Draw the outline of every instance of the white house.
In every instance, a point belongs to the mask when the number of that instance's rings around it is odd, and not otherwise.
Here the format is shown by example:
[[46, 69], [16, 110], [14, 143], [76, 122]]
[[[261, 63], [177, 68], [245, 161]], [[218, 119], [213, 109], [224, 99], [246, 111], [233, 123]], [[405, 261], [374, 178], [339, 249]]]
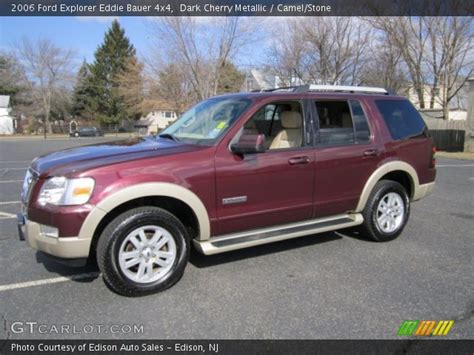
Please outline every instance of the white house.
[[10, 116], [11, 109], [10, 104], [10, 96], [0, 95], [0, 134], [5, 135], [9, 135], [14, 134], [14, 117]]
[[157, 109], [152, 111], [135, 123], [135, 128], [146, 129], [146, 134], [158, 133], [159, 132], [168, 126], [178, 118], [175, 112], [171, 110], [161, 109]]
[[[413, 86], [408, 86], [404, 91], [405, 96], [418, 108], [420, 108], [420, 103], [416, 92]], [[424, 108], [430, 108], [430, 102], [432, 98], [432, 88], [428, 85], [424, 85], [423, 89], [424, 103]], [[441, 98], [443, 87], [439, 87], [434, 93], [434, 105], [433, 109], [442, 109], [442, 96]]]

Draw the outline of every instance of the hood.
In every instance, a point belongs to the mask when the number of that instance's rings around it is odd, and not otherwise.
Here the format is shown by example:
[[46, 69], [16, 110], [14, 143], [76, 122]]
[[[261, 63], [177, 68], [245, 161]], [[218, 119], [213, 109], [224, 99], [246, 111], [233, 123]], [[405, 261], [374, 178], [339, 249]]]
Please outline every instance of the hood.
[[71, 148], [47, 154], [34, 159], [31, 166], [42, 177], [50, 176], [53, 171], [57, 175], [64, 175], [79, 172], [98, 167], [113, 164], [129, 161], [179, 153], [195, 150], [204, 148], [199, 146], [183, 144], [166, 139], [147, 137], [143, 138], [135, 138]]

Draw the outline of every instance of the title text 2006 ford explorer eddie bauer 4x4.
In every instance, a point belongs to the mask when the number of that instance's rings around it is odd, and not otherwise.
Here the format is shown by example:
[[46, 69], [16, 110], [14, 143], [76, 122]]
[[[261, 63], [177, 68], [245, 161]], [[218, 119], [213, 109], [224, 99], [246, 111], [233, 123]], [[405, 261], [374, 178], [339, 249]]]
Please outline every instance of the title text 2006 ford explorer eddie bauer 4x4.
[[389, 241], [400, 235], [409, 217], [410, 204], [433, 191], [435, 176], [434, 146], [423, 120], [407, 99], [389, 94], [383, 89], [359, 87], [300, 86], [292, 89], [218, 96], [198, 103], [158, 136], [88, 146], [56, 152], [35, 159], [25, 177], [22, 196], [23, 206], [19, 219], [20, 239], [26, 239], [30, 246], [56, 257], [77, 260], [95, 257], [105, 280], [115, 291], [123, 295], [136, 296], [164, 290], [180, 280], [188, 260], [191, 244], [204, 254], [214, 254], [315, 233], [357, 226], [363, 235], [376, 241]]

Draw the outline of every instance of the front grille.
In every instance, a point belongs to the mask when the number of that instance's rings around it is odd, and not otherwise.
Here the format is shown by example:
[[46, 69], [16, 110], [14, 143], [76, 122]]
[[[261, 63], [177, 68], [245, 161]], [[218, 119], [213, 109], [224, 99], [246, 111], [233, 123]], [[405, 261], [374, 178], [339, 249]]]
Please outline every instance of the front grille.
[[33, 169], [29, 168], [27, 171], [23, 184], [21, 196], [22, 203], [27, 206], [29, 203], [30, 198], [32, 190], [38, 179], [39, 178], [39, 174], [35, 171]]

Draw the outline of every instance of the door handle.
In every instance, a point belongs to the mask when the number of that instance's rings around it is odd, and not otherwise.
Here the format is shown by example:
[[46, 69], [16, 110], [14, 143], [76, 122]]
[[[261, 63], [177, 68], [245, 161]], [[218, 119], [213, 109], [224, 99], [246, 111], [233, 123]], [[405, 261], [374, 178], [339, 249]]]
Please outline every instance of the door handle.
[[378, 149], [370, 149], [365, 151], [364, 151], [363, 155], [367, 157], [370, 156], [378, 156], [379, 154], [379, 153]]
[[307, 164], [310, 163], [310, 158], [307, 156], [304, 156], [300, 157], [294, 157], [289, 159], [288, 162], [291, 165], [303, 164]]

